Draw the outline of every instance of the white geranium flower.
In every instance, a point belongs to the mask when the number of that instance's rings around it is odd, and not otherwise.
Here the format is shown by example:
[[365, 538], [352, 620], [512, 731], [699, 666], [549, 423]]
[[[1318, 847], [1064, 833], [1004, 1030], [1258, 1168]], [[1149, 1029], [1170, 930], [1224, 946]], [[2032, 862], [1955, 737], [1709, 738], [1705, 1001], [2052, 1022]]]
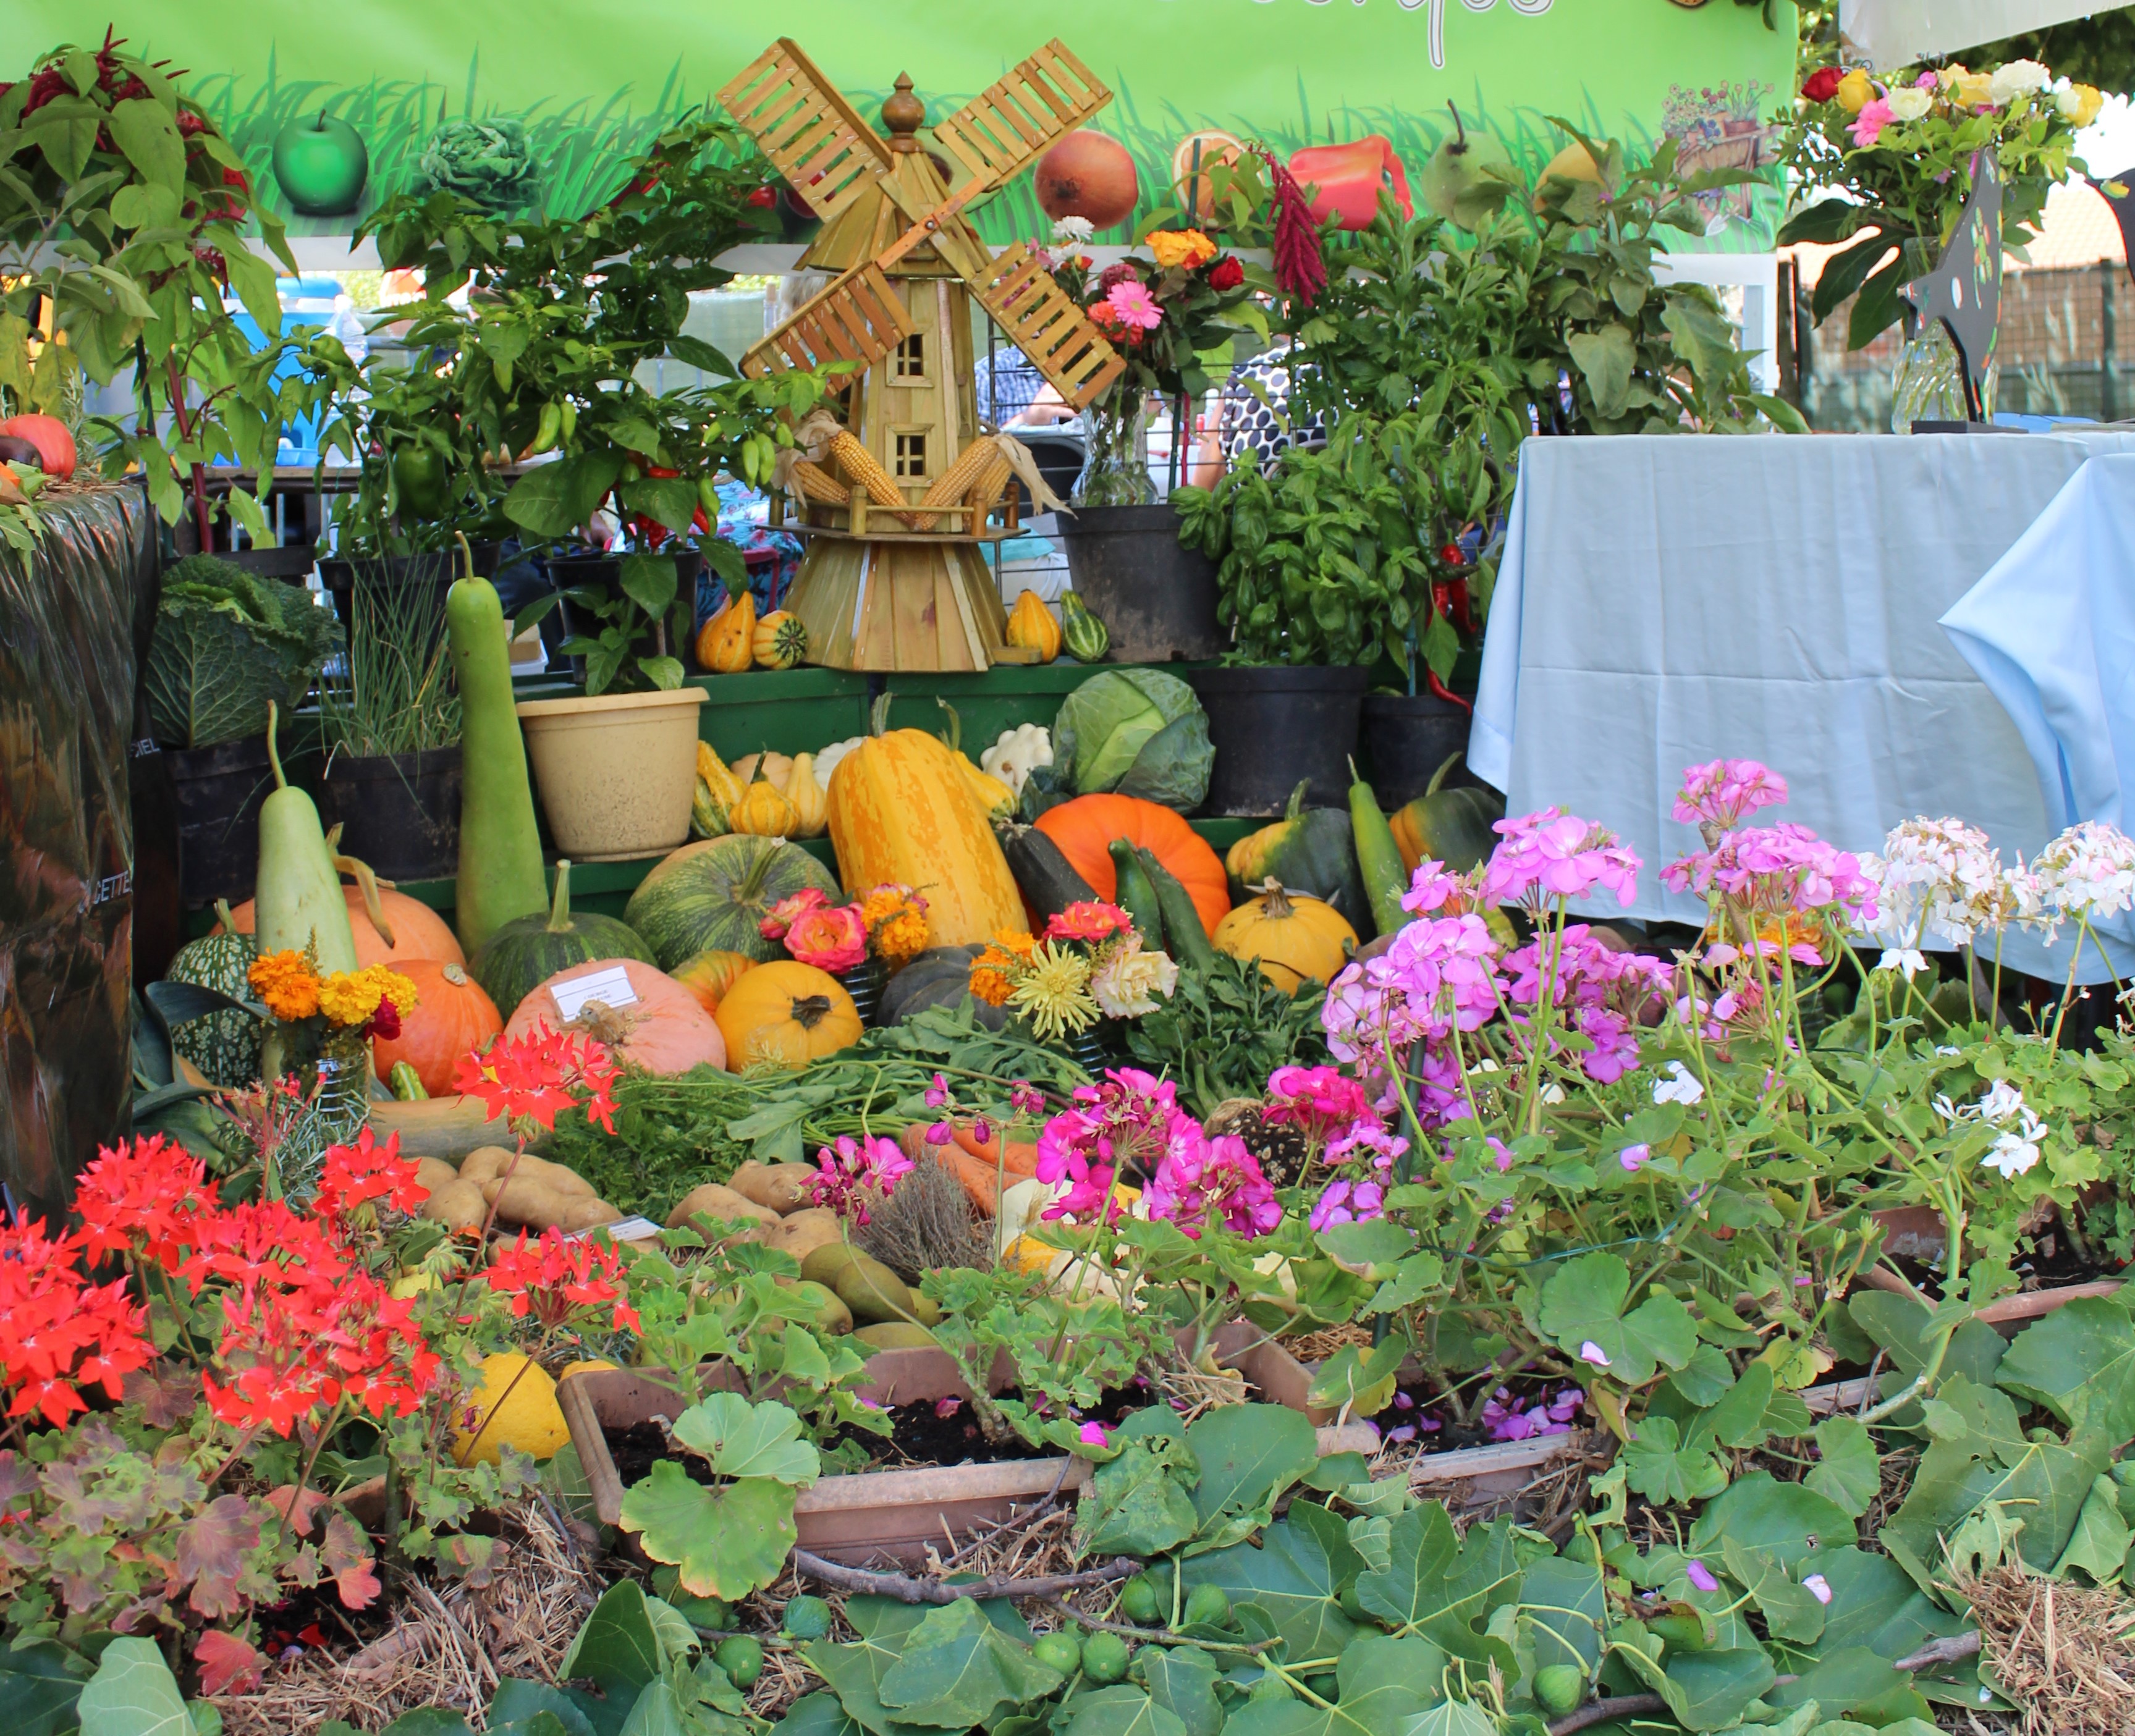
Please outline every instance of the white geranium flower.
[[1703, 1085], [1679, 1060], [1668, 1062], [1669, 1078], [1658, 1079], [1653, 1083], [1652, 1095], [1655, 1105], [1677, 1101], [1687, 1106], [1697, 1104], [1705, 1095]]
[[1891, 971], [1902, 974], [1909, 982], [1917, 974], [1929, 968], [1929, 963], [1923, 953], [1913, 948], [1884, 949], [1874, 969], [1877, 971]]
[[2026, 1105], [2021, 1090], [2006, 1080], [1995, 1080], [1977, 1105], [1977, 1112], [1981, 1119], [1998, 1125], [2020, 1114], [2026, 1113]]
[[1931, 104], [1932, 92], [1915, 85], [1891, 89], [1886, 99], [1893, 118], [1900, 122], [1915, 121], [1925, 116]]
[[2045, 66], [2032, 60], [2016, 60], [1996, 69], [1990, 76], [1989, 92], [1992, 100], [1997, 105], [2011, 104], [2048, 88], [2051, 82], [2051, 75]]
[[1076, 244], [1088, 243], [1094, 233], [1094, 226], [1091, 220], [1080, 216], [1067, 215], [1054, 220], [1050, 237], [1055, 244]]
[[2098, 921], [2128, 909], [2135, 902], [2135, 843], [2113, 826], [2086, 820], [2062, 832], [2043, 849], [2031, 865], [2045, 917], [2038, 925], [2057, 928], [2062, 920]]
[[2023, 1134], [2008, 1131], [1999, 1135], [1994, 1144], [1982, 1158], [1982, 1166], [1997, 1170], [2007, 1180], [2028, 1171], [2039, 1161], [2040, 1153], [2036, 1136], [2044, 1133], [2043, 1126], [2033, 1119], [2028, 1121]]
[[1121, 950], [1092, 976], [1090, 986], [1101, 1011], [1111, 1018], [1139, 1018], [1157, 1010], [1158, 995], [1169, 999], [1175, 987], [1179, 968], [1167, 953], [1142, 951], [1137, 945]]

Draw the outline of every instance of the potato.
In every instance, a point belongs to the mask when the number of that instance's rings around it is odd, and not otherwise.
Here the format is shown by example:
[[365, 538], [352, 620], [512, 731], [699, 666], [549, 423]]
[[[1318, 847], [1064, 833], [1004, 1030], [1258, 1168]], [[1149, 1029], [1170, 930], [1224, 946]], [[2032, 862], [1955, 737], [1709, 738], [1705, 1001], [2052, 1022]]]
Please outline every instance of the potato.
[[680, 1226], [700, 1213], [721, 1221], [758, 1224], [769, 1228], [778, 1224], [778, 1215], [720, 1183], [704, 1183], [688, 1192], [670, 1213], [666, 1221], [669, 1227]]
[[728, 1184], [744, 1198], [782, 1216], [814, 1206], [813, 1184], [821, 1173], [814, 1165], [803, 1163], [765, 1164], [753, 1161], [739, 1166]]
[[553, 1163], [529, 1153], [520, 1155], [510, 1148], [491, 1146], [469, 1154], [458, 1172], [460, 1177], [486, 1186], [508, 1173], [516, 1182], [538, 1182], [558, 1192], [588, 1199], [595, 1197], [592, 1185], [566, 1166]]
[[483, 1183], [481, 1191], [485, 1199], [495, 1206], [498, 1219], [535, 1231], [571, 1227], [567, 1221], [574, 1212], [588, 1206], [600, 1206], [602, 1202], [574, 1192], [558, 1191], [544, 1180], [532, 1180], [516, 1176], [508, 1182], [499, 1179]]
[[450, 1163], [437, 1158], [425, 1158], [418, 1160], [416, 1178], [419, 1185], [433, 1193], [461, 1179], [458, 1170]]
[[458, 1173], [461, 1179], [480, 1184], [493, 1180], [516, 1156], [513, 1148], [489, 1144], [473, 1150], [462, 1159]]
[[621, 1221], [624, 1214], [605, 1202], [596, 1198], [568, 1204], [562, 1222], [557, 1226], [567, 1231], [579, 1231]]
[[781, 1220], [765, 1236], [765, 1246], [784, 1250], [798, 1260], [804, 1260], [816, 1249], [842, 1239], [838, 1215], [826, 1208], [812, 1208], [794, 1213]]
[[433, 1189], [421, 1208], [422, 1217], [444, 1225], [453, 1231], [479, 1230], [488, 1213], [487, 1203], [479, 1186], [456, 1177], [452, 1181]]

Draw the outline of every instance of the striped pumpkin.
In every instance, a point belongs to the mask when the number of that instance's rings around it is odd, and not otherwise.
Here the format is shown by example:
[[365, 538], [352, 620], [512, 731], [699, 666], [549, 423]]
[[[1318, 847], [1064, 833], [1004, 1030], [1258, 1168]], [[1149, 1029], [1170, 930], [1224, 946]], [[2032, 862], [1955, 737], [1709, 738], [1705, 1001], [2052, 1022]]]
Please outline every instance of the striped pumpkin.
[[868, 738], [839, 760], [828, 791], [829, 827], [846, 892], [858, 895], [882, 883], [913, 885], [927, 900], [931, 939], [937, 946], [986, 941], [996, 929], [1028, 930], [1021, 897], [959, 756], [935, 736], [906, 728]]

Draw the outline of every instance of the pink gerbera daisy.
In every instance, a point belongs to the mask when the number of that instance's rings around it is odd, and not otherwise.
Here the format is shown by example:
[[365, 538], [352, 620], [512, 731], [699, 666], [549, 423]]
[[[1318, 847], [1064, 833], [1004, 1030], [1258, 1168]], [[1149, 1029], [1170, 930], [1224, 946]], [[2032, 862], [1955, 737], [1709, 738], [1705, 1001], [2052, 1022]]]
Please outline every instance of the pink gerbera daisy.
[[1106, 297], [1124, 326], [1145, 331], [1155, 329], [1162, 322], [1162, 310], [1144, 286], [1137, 282], [1121, 282], [1112, 286]]

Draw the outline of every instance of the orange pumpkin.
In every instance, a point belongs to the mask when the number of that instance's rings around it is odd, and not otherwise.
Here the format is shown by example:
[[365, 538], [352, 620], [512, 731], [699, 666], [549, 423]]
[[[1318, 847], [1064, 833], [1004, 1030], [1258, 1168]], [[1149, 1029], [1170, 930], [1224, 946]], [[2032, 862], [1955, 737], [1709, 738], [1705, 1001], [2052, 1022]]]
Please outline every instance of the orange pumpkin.
[[687, 960], [670, 974], [694, 995], [707, 1012], [715, 1013], [719, 1004], [743, 974], [756, 967], [758, 961], [745, 953], [708, 948]]
[[720, 1003], [717, 1020], [738, 1067], [773, 1061], [796, 1070], [859, 1041], [863, 1027], [850, 994], [837, 980], [821, 970], [795, 960], [763, 964], [743, 974]]
[[458, 1064], [471, 1051], [483, 1050], [503, 1028], [503, 1020], [487, 994], [459, 963], [421, 960], [401, 961], [395, 967], [414, 984], [419, 994], [415, 1008], [402, 1011], [400, 1036], [391, 1040], [373, 1038], [373, 1066], [380, 1078], [388, 1077], [395, 1062], [408, 1061], [433, 1099], [453, 1095]]
[[1210, 936], [1231, 908], [1224, 866], [1209, 844], [1174, 810], [1145, 800], [1106, 792], [1081, 796], [1047, 810], [1036, 820], [1037, 828], [1052, 839], [1081, 878], [1106, 901], [1116, 897], [1116, 870], [1107, 846], [1116, 837], [1146, 849], [1184, 886]]
[[[344, 884], [342, 890], [347, 906], [359, 968], [381, 962], [399, 970], [409, 962], [428, 960], [465, 965], [465, 954], [449, 926], [429, 907], [408, 895], [388, 887], [379, 887], [380, 912], [392, 938], [389, 941], [373, 920], [358, 886]], [[254, 932], [254, 902], [249, 900], [236, 907], [232, 914], [237, 933]]]
[[[724, 1067], [727, 1049], [719, 1027], [689, 989], [651, 966], [634, 960], [607, 958], [574, 965], [548, 979], [525, 998], [505, 1028], [506, 1037], [516, 1039], [540, 1027], [598, 1037], [624, 1062], [654, 1075], [677, 1075], [702, 1063]], [[618, 970], [624, 973], [636, 1000], [620, 1008], [589, 1003], [574, 1018], [565, 1019], [556, 997], [557, 989], [588, 974]]]

